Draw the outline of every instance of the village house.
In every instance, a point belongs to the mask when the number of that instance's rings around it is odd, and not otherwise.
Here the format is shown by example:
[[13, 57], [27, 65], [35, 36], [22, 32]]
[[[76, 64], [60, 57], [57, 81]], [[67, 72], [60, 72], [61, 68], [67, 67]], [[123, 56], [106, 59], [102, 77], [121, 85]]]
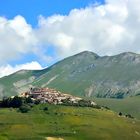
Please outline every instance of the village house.
[[[31, 89], [27, 92], [20, 94], [21, 97], [30, 97], [34, 100], [39, 100], [41, 104], [42, 103], [46, 103], [57, 104], [63, 104], [64, 99], [65, 100], [69, 100], [68, 101], [74, 104], [78, 103], [78, 101], [82, 100], [82, 98], [76, 97], [69, 94], [64, 94], [59, 91], [53, 90], [55, 89], [47, 88], [40, 88], [34, 87], [36, 88], [29, 88]], [[95, 102], [91, 102], [91, 105], [96, 105]]]

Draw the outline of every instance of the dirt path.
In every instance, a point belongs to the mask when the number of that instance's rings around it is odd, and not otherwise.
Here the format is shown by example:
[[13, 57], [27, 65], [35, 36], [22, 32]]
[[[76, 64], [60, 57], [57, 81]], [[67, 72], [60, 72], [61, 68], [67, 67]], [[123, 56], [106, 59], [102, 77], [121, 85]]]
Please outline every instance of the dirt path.
[[61, 138], [50, 137], [46, 137], [46, 140], [65, 140]]

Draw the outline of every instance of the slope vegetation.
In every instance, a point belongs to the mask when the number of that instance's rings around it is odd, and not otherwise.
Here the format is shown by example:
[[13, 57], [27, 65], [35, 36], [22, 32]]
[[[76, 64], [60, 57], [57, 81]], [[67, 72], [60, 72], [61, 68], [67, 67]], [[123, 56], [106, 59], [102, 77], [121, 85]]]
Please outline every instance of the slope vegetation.
[[67, 58], [61, 61], [46, 69], [39, 71], [21, 71], [9, 76], [0, 79], [0, 91], [1, 97], [7, 95], [14, 95], [20, 92], [26, 91], [29, 87], [33, 86], [46, 87], [56, 88], [56, 89], [66, 93], [69, 93], [74, 95], [90, 97], [114, 98], [121, 98], [138, 95], [140, 94], [140, 55], [133, 53], [128, 52], [113, 56], [104, 56], [102, 57], [92, 52], [85, 51], [76, 55]]
[[[130, 140], [139, 140], [140, 136], [140, 121], [133, 119], [129, 119], [124, 117], [120, 117], [115, 113], [111, 111], [107, 110], [103, 110], [99, 109], [75, 107], [50, 105], [46, 104], [40, 104], [42, 105], [34, 106], [29, 113], [22, 114], [15, 109], [0, 109], [0, 140], [43, 140], [60, 138], [64, 140], [121, 140], [125, 139]], [[43, 111], [46, 106], [48, 110]]]
[[135, 117], [139, 119], [140, 119], [140, 96], [136, 96], [134, 97], [130, 97], [123, 99], [116, 99], [100, 98], [94, 98], [94, 99], [96, 102], [97, 103], [100, 105], [109, 107], [110, 109], [115, 111], [118, 112], [122, 112], [124, 114], [130, 114]]

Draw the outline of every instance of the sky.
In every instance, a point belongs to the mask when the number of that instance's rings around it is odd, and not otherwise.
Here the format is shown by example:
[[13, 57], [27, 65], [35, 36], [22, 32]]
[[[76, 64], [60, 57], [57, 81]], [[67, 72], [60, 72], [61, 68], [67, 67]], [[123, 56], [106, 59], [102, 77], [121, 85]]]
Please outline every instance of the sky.
[[140, 36], [140, 0], [81, 0], [12, 0], [1, 0], [0, 3], [0, 77], [8, 75], [21, 69], [42, 69], [47, 67], [64, 58], [75, 54], [85, 50], [92, 51], [102, 56], [107, 55], [113, 55], [118, 54], [124, 52], [130, 52], [140, 53], [140, 48], [139, 44]]

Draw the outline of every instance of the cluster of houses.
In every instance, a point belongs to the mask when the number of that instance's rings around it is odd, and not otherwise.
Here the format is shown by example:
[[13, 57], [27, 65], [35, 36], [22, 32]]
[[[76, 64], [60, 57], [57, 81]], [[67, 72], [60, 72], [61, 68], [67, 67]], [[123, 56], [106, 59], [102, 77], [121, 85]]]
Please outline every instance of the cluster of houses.
[[47, 88], [31, 88], [29, 91], [24, 93], [20, 94], [20, 97], [30, 97], [34, 100], [38, 100], [42, 103], [46, 103], [47, 101], [47, 103], [56, 104], [62, 104], [64, 100], [67, 100], [72, 103], [78, 103], [78, 101], [82, 100], [82, 98], [76, 97], [68, 94], [64, 94], [59, 91], [53, 90], [55, 89]]

